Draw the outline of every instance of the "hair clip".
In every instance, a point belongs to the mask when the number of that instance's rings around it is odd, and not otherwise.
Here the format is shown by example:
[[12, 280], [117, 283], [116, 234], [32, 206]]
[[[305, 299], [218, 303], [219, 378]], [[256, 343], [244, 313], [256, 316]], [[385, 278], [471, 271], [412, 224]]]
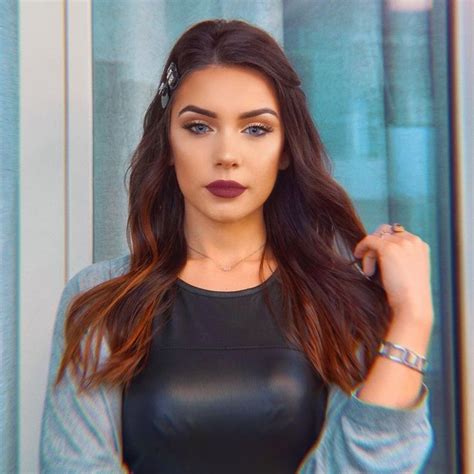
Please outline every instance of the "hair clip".
[[160, 83], [160, 85], [158, 89], [158, 93], [161, 97], [161, 103], [163, 108], [165, 108], [169, 101], [170, 92], [175, 89], [179, 81], [179, 75], [176, 64], [173, 62], [171, 62], [167, 70], [166, 75], [166, 79]]

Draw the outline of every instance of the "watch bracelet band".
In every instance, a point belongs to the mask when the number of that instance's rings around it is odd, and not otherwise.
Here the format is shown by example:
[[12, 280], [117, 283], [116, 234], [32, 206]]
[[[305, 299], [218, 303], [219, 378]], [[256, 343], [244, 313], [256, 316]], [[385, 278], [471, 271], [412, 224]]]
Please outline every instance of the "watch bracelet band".
[[380, 343], [378, 354], [389, 359], [402, 364], [419, 372], [425, 374], [428, 363], [426, 358], [400, 345], [385, 340]]

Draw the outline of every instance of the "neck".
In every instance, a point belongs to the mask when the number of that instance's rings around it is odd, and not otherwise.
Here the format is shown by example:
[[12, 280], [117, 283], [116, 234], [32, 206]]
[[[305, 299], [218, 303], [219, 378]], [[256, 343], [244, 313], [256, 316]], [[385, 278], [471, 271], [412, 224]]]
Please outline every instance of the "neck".
[[188, 246], [188, 260], [201, 260], [206, 258], [201, 253], [222, 265], [231, 265], [241, 259], [246, 259], [246, 261], [259, 261], [264, 250], [263, 246], [266, 240], [266, 231], [263, 219], [246, 219], [246, 221], [221, 222], [208, 220], [204, 222], [200, 219], [187, 217], [185, 221], [184, 231]]

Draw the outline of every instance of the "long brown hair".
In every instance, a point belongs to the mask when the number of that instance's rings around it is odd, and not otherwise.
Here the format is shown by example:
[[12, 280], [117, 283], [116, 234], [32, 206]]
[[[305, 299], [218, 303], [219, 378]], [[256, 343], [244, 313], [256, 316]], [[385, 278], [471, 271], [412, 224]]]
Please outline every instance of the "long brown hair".
[[[202, 21], [186, 30], [173, 47], [165, 64], [161, 80], [165, 80], [166, 70], [171, 62], [175, 62], [181, 78], [198, 69], [213, 65], [235, 65], [255, 68], [272, 80], [278, 97], [285, 136], [285, 149], [290, 159], [289, 168], [280, 171], [271, 194], [264, 204], [264, 217], [267, 235], [267, 244], [260, 263], [260, 278], [266, 252], [270, 247], [277, 262], [284, 303], [284, 334], [291, 340], [297, 340], [315, 369], [326, 383], [337, 383], [347, 394], [362, 381], [376, 354], [378, 345], [391, 319], [391, 313], [378, 272], [369, 280], [355, 266], [351, 250], [367, 234], [347, 193], [332, 177], [332, 165], [310, 115], [300, 80], [281, 47], [268, 33], [244, 21], [217, 19]], [[131, 254], [128, 271], [77, 295], [69, 305], [65, 323], [65, 348], [55, 385], [59, 384], [69, 363], [79, 374], [79, 365], [83, 366], [79, 389], [83, 390], [103, 383], [128, 385], [132, 377], [144, 367], [153, 335], [152, 324], [155, 317], [162, 323], [173, 303], [176, 277], [187, 261], [187, 245], [183, 229], [184, 203], [170, 159], [169, 128], [173, 91], [166, 109], [162, 109], [160, 96], [157, 91], [144, 116], [143, 135], [132, 157], [130, 167], [127, 239]], [[108, 344], [111, 353], [99, 370], [99, 351], [104, 339]]]

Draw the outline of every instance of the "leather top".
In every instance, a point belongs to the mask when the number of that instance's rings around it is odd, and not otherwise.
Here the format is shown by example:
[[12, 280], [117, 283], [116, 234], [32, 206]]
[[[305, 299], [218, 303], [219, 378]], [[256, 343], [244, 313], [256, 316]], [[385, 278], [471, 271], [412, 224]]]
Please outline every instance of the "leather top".
[[277, 318], [281, 318], [281, 289], [277, 271], [264, 282], [256, 287], [235, 291], [217, 291], [198, 288], [178, 279], [176, 283], [176, 299], [164, 327], [156, 332], [144, 370], [136, 376], [122, 398], [122, 426], [123, 460], [134, 473], [193, 474], [234, 473], [257, 474], [294, 474], [299, 464], [318, 437], [324, 421], [328, 390], [302, 351], [285, 340], [279, 326], [266, 306], [262, 295], [267, 289]]

